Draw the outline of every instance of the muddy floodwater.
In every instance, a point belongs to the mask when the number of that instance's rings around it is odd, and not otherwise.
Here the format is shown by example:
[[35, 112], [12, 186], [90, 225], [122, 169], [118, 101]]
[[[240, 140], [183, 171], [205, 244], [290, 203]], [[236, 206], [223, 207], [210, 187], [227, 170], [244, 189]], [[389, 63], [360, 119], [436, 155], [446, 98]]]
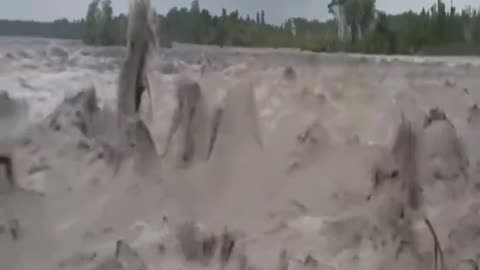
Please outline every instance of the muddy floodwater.
[[[0, 88], [2, 104], [15, 104], [16, 109], [0, 108], [0, 149], [13, 156], [16, 184], [10, 188], [2, 170], [0, 176], [0, 265], [1, 270], [106, 269], [209, 269], [213, 268], [282, 270], [305, 269], [433, 269], [438, 248], [448, 269], [478, 269], [480, 238], [480, 111], [476, 105], [480, 100], [480, 57], [439, 57], [320, 54], [288, 49], [225, 48], [177, 44], [171, 49], [158, 49], [149, 59], [147, 74], [151, 90], [151, 103], [144, 93], [140, 113], [154, 143], [123, 159], [116, 168], [112, 165], [117, 153], [113, 145], [117, 81], [126, 50], [120, 47], [88, 47], [77, 41], [32, 38], [0, 37]], [[196, 160], [188, 167], [179, 166], [175, 154], [162, 156], [175, 109], [178, 81], [186, 79], [199, 84], [205, 103], [205, 115], [190, 132], [211, 129], [217, 118], [216, 139], [209, 158]], [[407, 161], [396, 159], [396, 144], [401, 124], [408, 123], [417, 136], [408, 146], [412, 159]], [[402, 197], [413, 180], [420, 200], [414, 210]], [[435, 248], [434, 239], [425, 218], [432, 224], [440, 247]], [[172, 144], [173, 154], [183, 141], [177, 138]], [[403, 161], [413, 165], [414, 172], [404, 170]], [[435, 107], [440, 113], [427, 115]], [[223, 117], [215, 118], [220, 109]]]

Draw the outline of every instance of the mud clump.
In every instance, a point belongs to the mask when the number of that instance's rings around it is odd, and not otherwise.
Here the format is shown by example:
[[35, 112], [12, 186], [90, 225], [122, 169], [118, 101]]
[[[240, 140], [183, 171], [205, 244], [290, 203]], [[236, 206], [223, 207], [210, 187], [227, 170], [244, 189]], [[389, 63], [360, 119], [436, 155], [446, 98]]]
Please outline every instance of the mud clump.
[[0, 94], [0, 193], [11, 191], [15, 184], [16, 180], [14, 163], [15, 163], [14, 157], [15, 149], [27, 141], [27, 137], [23, 134], [26, 129], [22, 125], [26, 124], [26, 119], [21, 119], [26, 116], [27, 109], [26, 104], [12, 98], [10, 96], [6, 91], [1, 91]]
[[467, 121], [470, 126], [472, 126], [476, 127], [480, 125], [480, 109], [476, 103], [468, 108], [468, 112]]
[[430, 183], [440, 180], [454, 181], [460, 179], [467, 180], [467, 171], [469, 164], [463, 145], [458, 136], [455, 127], [447, 118], [444, 112], [438, 109], [433, 109], [427, 117], [425, 122], [426, 124], [419, 136], [419, 159], [421, 178]]
[[0, 150], [0, 166], [1, 164], [0, 170], [1, 174], [0, 175], [0, 194], [4, 193], [8, 193], [12, 191], [15, 186], [15, 181], [16, 181], [14, 173], [13, 160], [11, 153], [6, 151], [2, 152]]
[[278, 264], [277, 268], [280, 270], [288, 270], [289, 268], [289, 259], [290, 261], [289, 255], [287, 251], [287, 250], [284, 249], [280, 252]]
[[160, 71], [162, 74], [171, 75], [180, 73], [180, 70], [178, 66], [175, 62], [171, 61], [165, 63], [160, 67]]
[[91, 269], [92, 270], [128, 270], [123, 267], [123, 266], [118, 260], [111, 258], [109, 259], [104, 261]]
[[[418, 137], [417, 132], [412, 123], [404, 118], [403, 114], [400, 122], [391, 151], [392, 155], [398, 166], [398, 172], [400, 175], [401, 183], [401, 187], [404, 192], [406, 192], [406, 200], [404, 203], [413, 209], [417, 209], [420, 205], [420, 184], [418, 180], [418, 151]], [[392, 177], [397, 175], [392, 174]]]
[[146, 176], [150, 175], [148, 172], [160, 171], [158, 170], [160, 163], [160, 158], [156, 149], [156, 147], [151, 134], [147, 126], [141, 119], [138, 119], [128, 124], [127, 131], [127, 137], [128, 143], [132, 150], [132, 154], [134, 158], [134, 165], [136, 169], [141, 175]]
[[477, 245], [480, 244], [480, 204], [474, 202], [469, 208], [467, 214], [458, 220], [457, 224], [453, 228], [448, 235], [451, 247], [455, 249], [461, 249], [466, 248], [475, 244]]
[[[458, 137], [454, 126], [449, 120], [443, 110], [435, 108], [430, 110], [428, 114], [425, 118], [423, 127], [414, 128], [413, 124], [406, 120], [402, 115], [402, 121], [399, 126], [391, 152], [398, 167], [398, 173], [402, 188], [408, 198], [406, 202], [407, 206], [417, 210], [420, 205], [420, 198], [435, 196], [430, 192], [434, 190], [436, 185], [440, 184], [447, 193], [451, 196], [456, 196], [463, 185], [468, 179], [467, 173], [469, 162], [461, 141]], [[378, 185], [379, 178], [393, 176], [388, 173], [386, 175], [376, 174], [375, 185]]]
[[17, 54], [20, 57], [26, 59], [30, 59], [33, 57], [30, 54], [25, 51], [21, 50], [22, 51], [17, 51], [16, 55]]
[[9, 221], [7, 225], [8, 226], [10, 235], [14, 241], [20, 240], [18, 239], [23, 236], [22, 230], [18, 219], [13, 219]]
[[209, 126], [207, 112], [207, 107], [205, 98], [198, 83], [187, 78], [182, 78], [177, 82], [176, 95], [176, 99], [177, 105], [173, 114], [168, 132], [165, 149], [161, 157], [165, 157], [170, 151], [170, 147], [175, 149], [174, 155], [177, 162], [183, 167], [189, 167], [195, 161], [207, 159], [208, 151], [208, 130]]
[[235, 239], [233, 235], [229, 232], [226, 229], [222, 234], [220, 238], [221, 242], [220, 259], [221, 264], [224, 266], [229, 260], [232, 254], [233, 250], [235, 246]]
[[[447, 188], [447, 192], [452, 193], [463, 185], [458, 180], [467, 181], [468, 160], [460, 140], [457, 136], [455, 127], [448, 119], [443, 111], [439, 109], [432, 109], [425, 119], [425, 124], [423, 128], [415, 129], [412, 123], [403, 117], [399, 126], [390, 152], [394, 162], [394, 166], [387, 166], [388, 171], [377, 166], [374, 170], [373, 188], [377, 189], [389, 181], [393, 185], [400, 183], [398, 187], [403, 194], [405, 207], [415, 210], [419, 208], [423, 197], [429, 194], [436, 182], [441, 182]], [[386, 157], [381, 159], [384, 163], [389, 161], [388, 152]]]
[[65, 49], [58, 47], [52, 47], [50, 50], [50, 54], [55, 57], [57, 57], [63, 60], [64, 59], [68, 58], [68, 53]]
[[122, 240], [118, 240], [116, 244], [116, 248], [115, 255], [116, 259], [121, 263], [125, 270], [146, 270], [147, 268], [143, 260], [137, 252], [126, 243]]
[[[177, 230], [177, 240], [179, 244], [180, 250], [184, 257], [187, 261], [200, 263], [200, 264], [205, 266], [214, 263], [219, 263], [222, 269], [231, 261], [236, 245], [237, 237], [231, 232], [225, 229], [221, 235], [209, 234], [201, 230], [199, 226], [192, 222], [188, 222], [179, 226]], [[243, 253], [239, 253], [240, 257]]]
[[14, 54], [10, 53], [6, 53], [4, 56], [6, 59], [11, 60], [16, 60], [16, 56]]
[[118, 240], [116, 244], [115, 254], [114, 257], [110, 257], [106, 259], [90, 270], [146, 270], [147, 268], [143, 260], [137, 252], [136, 250], [135, 250], [122, 240]]
[[480, 171], [480, 148], [478, 145], [477, 141], [480, 135], [480, 109], [476, 103], [468, 108], [467, 115], [468, 131], [467, 136], [467, 142], [468, 148], [466, 149], [468, 153], [470, 162], [470, 172], [477, 175]]
[[283, 75], [284, 79], [289, 80], [295, 80], [297, 76], [296, 72], [292, 66], [288, 66], [284, 68]]
[[213, 157], [217, 152], [232, 151], [231, 147], [235, 147], [235, 149], [258, 149], [263, 147], [263, 141], [261, 129], [258, 117], [258, 112], [253, 85], [242, 85], [241, 87], [230, 90], [227, 94], [221, 108], [217, 109], [217, 114], [214, 121], [213, 129], [218, 131], [212, 132], [210, 138], [212, 139], [210, 144], [211, 154]]
[[11, 97], [9, 93], [5, 90], [0, 90], [0, 124], [2, 127], [0, 131], [0, 135], [4, 136], [8, 134], [8, 130], [15, 127], [5, 126], [3, 125], [9, 125], [11, 123], [19, 122], [14, 120], [24, 120], [22, 119], [17, 119], [25, 114], [26, 114], [28, 108], [27, 104], [24, 100], [18, 99]]
[[447, 121], [447, 119], [446, 115], [444, 111], [438, 108], [431, 108], [429, 112], [425, 119], [424, 124], [424, 128], [428, 127], [429, 126], [435, 121]]
[[93, 252], [89, 253], [85, 252], [79, 252], [66, 259], [61, 261], [58, 265], [60, 268], [64, 268], [81, 267], [88, 264], [93, 263], [97, 256], [97, 253]]
[[73, 127], [81, 132], [81, 134], [88, 137], [93, 135], [94, 129], [93, 131], [94, 119], [99, 110], [94, 86], [90, 88], [83, 90], [73, 96], [65, 98], [62, 104], [60, 104], [57, 108], [49, 117], [49, 127], [56, 131], [64, 130], [68, 130], [68, 127]]
[[147, 90], [151, 101], [151, 96], [149, 84], [145, 68], [151, 51], [156, 47], [157, 43], [156, 30], [153, 11], [149, 0], [143, 1], [136, 1], [131, 5], [128, 16], [127, 33], [127, 55], [122, 64], [118, 79], [117, 98], [117, 110], [119, 125], [126, 118], [135, 117], [139, 110], [140, 105], [143, 92]]
[[0, 111], [0, 115], [3, 115], [11, 112], [12, 110], [13, 105], [13, 101], [7, 91], [3, 90], [1, 91], [0, 92], [0, 107], [2, 110]]
[[306, 128], [306, 130], [297, 136], [297, 142], [302, 145], [306, 145], [306, 148], [317, 148], [314, 150], [322, 150], [318, 148], [324, 147], [330, 144], [330, 137], [327, 130], [325, 128], [319, 121], [315, 121]]
[[[374, 175], [372, 193], [368, 198], [371, 204], [369, 208], [373, 215], [364, 226], [362, 237], [372, 242], [374, 251], [383, 253], [377, 269], [382, 269], [387, 265], [395, 266], [406, 265], [412, 269], [419, 269], [432, 266], [429, 257], [419, 252], [419, 247], [415, 237], [413, 225], [417, 218], [416, 214], [421, 207], [423, 202], [420, 195], [421, 184], [418, 172], [419, 163], [417, 158], [419, 149], [418, 130], [414, 128], [412, 123], [403, 116], [397, 130], [393, 145], [386, 151], [384, 160], [392, 159], [393, 163], [392, 170], [383, 171], [378, 169]], [[432, 249], [437, 253], [437, 241]], [[357, 217], [358, 221], [363, 221], [363, 217]], [[437, 240], [435, 231], [433, 237]], [[430, 225], [430, 221], [424, 221]]]
[[307, 165], [307, 163], [319, 156], [323, 151], [327, 150], [331, 143], [331, 139], [330, 135], [328, 131], [323, 125], [320, 120], [316, 120], [307, 126], [304, 131], [297, 136], [296, 141], [295, 148], [292, 153], [294, 160], [290, 165], [287, 172], [292, 172], [298, 169], [303, 166]]
[[129, 140], [130, 145], [136, 149], [140, 152], [145, 154], [154, 155], [157, 153], [154, 141], [150, 132], [148, 128], [144, 122], [140, 119], [137, 119], [130, 123], [127, 129], [127, 136]]
[[49, 165], [44, 157], [41, 157], [29, 168], [28, 173], [29, 175], [33, 175], [51, 169], [51, 166]]
[[101, 57], [115, 59], [124, 58], [126, 55], [126, 49], [123, 47], [95, 47], [93, 48], [89, 48], [88, 50], [84, 50], [80, 53], [83, 55], [89, 56], [97, 58], [97, 57]]
[[142, 156], [150, 157], [156, 154], [155, 146], [146, 126], [133, 120], [126, 119], [123, 126], [118, 126], [115, 120], [118, 119], [116, 114], [107, 107], [100, 109], [98, 106], [94, 87], [87, 89], [85, 89], [74, 95], [66, 98], [64, 100], [47, 119], [47, 124], [50, 129], [57, 132], [68, 133], [73, 141], [73, 146], [77, 150], [87, 153], [94, 151], [96, 152], [95, 157], [90, 161], [92, 162], [100, 158], [105, 160], [107, 164], [112, 165], [116, 174], [119, 169], [122, 162], [126, 158], [138, 153], [138, 151], [132, 151], [137, 148], [146, 153]]
[[195, 261], [205, 265], [207, 265], [210, 261], [214, 255], [218, 245], [218, 239], [213, 235], [208, 235], [200, 230], [200, 229], [195, 223], [191, 222], [187, 222], [179, 226], [176, 233], [179, 245], [180, 251], [184, 257], [188, 261]]
[[[368, 199], [376, 202], [374, 208], [378, 230], [386, 229], [389, 233], [398, 234], [402, 232], [403, 240], [410, 241], [410, 218], [409, 214], [414, 210], [419, 209], [421, 203], [420, 196], [420, 187], [417, 168], [417, 150], [418, 148], [417, 133], [412, 124], [402, 116], [401, 122], [398, 126], [392, 147], [381, 156], [381, 165], [377, 164], [374, 168], [372, 192]], [[372, 233], [375, 234], [375, 227]]]

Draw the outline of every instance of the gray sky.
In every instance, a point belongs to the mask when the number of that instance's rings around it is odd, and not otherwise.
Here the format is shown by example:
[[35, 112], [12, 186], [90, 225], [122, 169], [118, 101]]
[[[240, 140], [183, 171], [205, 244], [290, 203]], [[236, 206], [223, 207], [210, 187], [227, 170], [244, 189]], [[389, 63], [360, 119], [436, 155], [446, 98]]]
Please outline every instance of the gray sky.
[[[219, 13], [223, 6], [229, 10], [238, 9], [241, 15], [248, 14], [254, 15], [257, 10], [265, 9], [266, 14], [266, 21], [274, 23], [279, 23], [290, 17], [305, 17], [310, 19], [315, 18], [322, 20], [328, 18], [327, 3], [331, 0], [200, 0], [200, 6], [209, 10], [214, 13]], [[0, 0], [2, 8], [0, 8], [0, 18], [5, 19], [16, 19], [51, 20], [62, 17], [66, 17], [69, 19], [85, 17], [86, 10], [88, 5], [91, 0]], [[409, 10], [419, 10], [424, 6], [428, 7], [436, 0], [377, 0], [377, 8], [392, 13], [397, 13]], [[159, 13], [165, 14], [172, 6], [189, 6], [192, 0], [151, 0]], [[112, 0], [113, 6], [115, 13], [126, 12], [128, 6], [129, 0]], [[460, 8], [470, 4], [473, 7], [480, 7], [480, 0], [452, 0], [455, 6]], [[447, 7], [450, 1], [446, 0]]]

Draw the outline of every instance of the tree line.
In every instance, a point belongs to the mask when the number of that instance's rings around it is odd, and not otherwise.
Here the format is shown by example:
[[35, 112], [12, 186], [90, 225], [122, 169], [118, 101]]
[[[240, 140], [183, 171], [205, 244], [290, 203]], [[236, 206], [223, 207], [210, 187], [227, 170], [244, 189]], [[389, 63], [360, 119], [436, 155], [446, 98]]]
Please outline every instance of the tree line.
[[[201, 9], [199, 0], [193, 0], [189, 8], [172, 7], [165, 15], [156, 14], [157, 27], [161, 45], [168, 47], [172, 41], [190, 43], [227, 46], [266, 47], [280, 47], [299, 48], [303, 50], [332, 52], [347, 51], [368, 53], [399, 54], [480, 54], [480, 9], [468, 7], [459, 11], [453, 6], [448, 7], [442, 0], [438, 0], [428, 9], [423, 9], [419, 12], [408, 12], [397, 15], [390, 15], [376, 9], [375, 0], [331, 0], [325, 8], [332, 14], [334, 18], [323, 22], [301, 18], [291, 18], [278, 25], [266, 23], [266, 11], [260, 10], [253, 16], [241, 16], [237, 10], [229, 11], [223, 9], [219, 15], [211, 14], [207, 9]], [[85, 19], [71, 21], [62, 19], [51, 22], [17, 21], [0, 20], [0, 35], [15, 35], [38, 36], [57, 38], [82, 39], [86, 44], [103, 46], [118, 45], [125, 45], [127, 18], [125, 14], [114, 15], [111, 0], [92, 0], [87, 9]]]

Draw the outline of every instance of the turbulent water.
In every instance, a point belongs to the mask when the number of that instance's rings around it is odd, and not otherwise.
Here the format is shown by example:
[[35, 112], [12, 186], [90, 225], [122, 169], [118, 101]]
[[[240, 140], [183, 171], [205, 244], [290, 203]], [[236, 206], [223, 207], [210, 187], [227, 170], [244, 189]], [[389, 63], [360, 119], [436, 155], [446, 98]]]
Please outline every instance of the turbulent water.
[[[395, 212], [395, 191], [367, 200], [372, 188], [372, 171], [381, 156], [382, 149], [392, 145], [402, 114], [419, 129], [423, 128], [425, 115], [433, 107], [441, 108], [455, 128], [468, 156], [468, 176], [464, 179], [454, 173], [458, 160], [448, 161], [448, 173], [439, 169], [449, 138], [430, 139], [428, 128], [419, 143], [427, 150], [420, 171], [423, 189], [421, 213], [432, 221], [449, 268], [470, 267], [464, 260], [477, 260], [480, 227], [476, 136], [478, 127], [468, 122], [469, 110], [480, 98], [479, 58], [420, 57], [334, 54], [318, 54], [282, 49], [253, 49], [179, 45], [155, 52], [148, 66], [153, 105], [143, 101], [142, 112], [159, 153], [164, 150], [167, 132], [175, 105], [175, 81], [182, 76], [198, 82], [205, 96], [209, 116], [219, 107], [225, 108], [224, 123], [219, 129], [219, 141], [210, 160], [186, 169], [177, 167], [172, 157], [151, 165], [157, 176], [144, 177], [138, 174], [131, 159], [124, 162], [116, 175], [92, 138], [73, 131], [74, 127], [56, 128], [49, 125], [52, 114], [66, 111], [64, 99], [94, 86], [100, 109], [114, 108], [118, 75], [126, 50], [119, 47], [87, 47], [76, 41], [3, 37], [0, 41], [0, 89], [19, 102], [28, 103], [27, 117], [0, 118], [0, 135], [14, 137], [29, 134], [30, 141], [21, 143], [13, 152], [18, 183], [23, 191], [0, 194], [0, 260], [5, 261], [8, 269], [140, 269], [129, 266], [101, 266], [105, 259], [114, 256], [116, 241], [123, 240], [136, 250], [148, 269], [192, 269], [218, 267], [213, 262], [203, 264], [187, 256], [183, 242], [195, 249], [200, 236], [180, 237], [175, 232], [186, 220], [198, 224], [202, 231], [218, 235], [227, 227], [237, 238], [232, 257], [225, 267], [248, 269], [422, 269], [433, 267], [433, 240], [420, 215], [414, 216], [408, 228], [414, 236], [412, 243], [402, 240], [387, 216]], [[20, 236], [12, 241], [8, 232], [10, 220], [19, 220]], [[227, 95], [233, 91], [241, 93], [253, 90], [254, 106], [248, 105], [248, 95]], [[109, 129], [107, 123], [99, 128]]]

